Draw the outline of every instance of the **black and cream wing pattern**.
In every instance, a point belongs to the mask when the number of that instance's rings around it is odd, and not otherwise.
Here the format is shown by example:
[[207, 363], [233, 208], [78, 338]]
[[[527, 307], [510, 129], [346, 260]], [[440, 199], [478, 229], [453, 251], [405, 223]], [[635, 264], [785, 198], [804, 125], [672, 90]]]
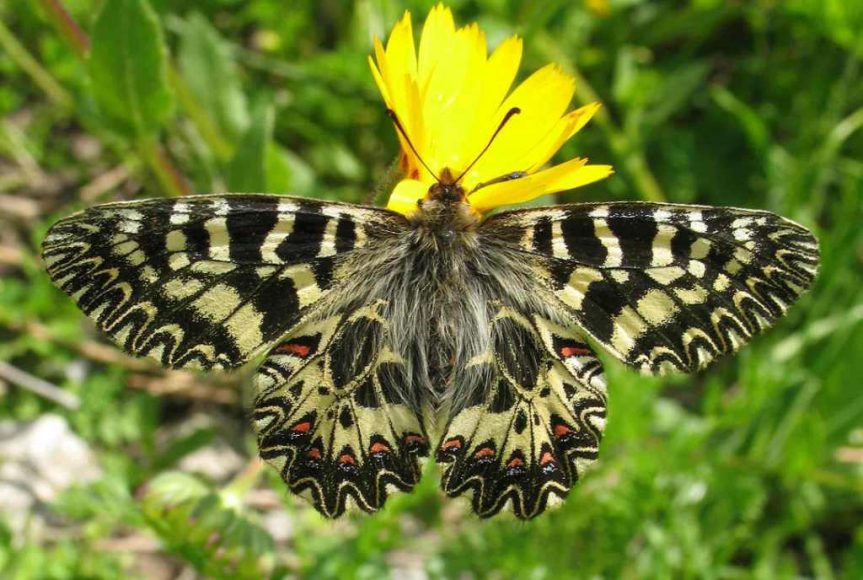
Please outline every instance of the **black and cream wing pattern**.
[[[52, 227], [43, 243], [43, 258], [52, 280], [126, 352], [155, 359], [167, 367], [214, 369], [236, 367], [269, 350], [257, 373], [254, 418], [261, 456], [275, 466], [293, 492], [308, 498], [321, 513], [334, 518], [350, 507], [370, 512], [380, 509], [391, 490], [409, 491], [419, 479], [418, 458], [428, 454], [428, 437], [421, 416], [397, 397], [406, 383], [400, 358], [394, 351], [379, 300], [348, 310], [326, 307], [328, 294], [339, 286], [339, 263], [359, 249], [404, 229], [406, 220], [398, 214], [373, 208], [287, 197], [259, 195], [205, 195], [186, 198], [105, 204], [65, 218]], [[328, 314], [306, 317], [315, 308]]]
[[261, 195], [203, 195], [174, 199], [121, 202], [94, 207], [61, 220], [51, 228], [43, 244], [43, 259], [50, 277], [109, 336], [129, 354], [154, 358], [167, 367], [213, 369], [238, 367], [277, 342], [299, 319], [303, 312], [327, 294], [333, 286], [334, 266], [338, 257], [364, 244], [371, 237], [383, 234], [399, 216], [389, 212], [306, 199]]
[[492, 338], [489, 351], [469, 363], [473, 372], [480, 372], [489, 377], [489, 388], [453, 414], [446, 423], [436, 458], [442, 467], [442, 489], [449, 496], [469, 495], [473, 511], [481, 517], [490, 517], [507, 508], [519, 519], [533, 518], [564, 498], [575, 483], [596, 459], [606, 417], [606, 385], [601, 364], [593, 351], [576, 330], [561, 327], [540, 316], [521, 313], [498, 305], [491, 321]]
[[540, 262], [538, 273], [551, 290], [557, 307], [568, 313], [574, 325], [623, 362], [648, 373], [691, 372], [702, 369], [718, 357], [733, 352], [776, 321], [811, 284], [818, 268], [818, 242], [806, 228], [767, 211], [687, 205], [621, 202], [602, 204], [574, 204], [542, 209], [507, 212], [491, 218], [482, 226], [515, 245], [525, 258]]
[[612, 204], [580, 204], [507, 212], [490, 217], [480, 227], [480, 233], [532, 265], [536, 280], [534, 293], [543, 297], [543, 311], [553, 313], [554, 322], [541, 313], [500, 306], [492, 307], [490, 349], [473, 360], [466, 370], [480, 369], [489, 378], [487, 389], [448, 414], [435, 456], [442, 467], [442, 488], [448, 496], [469, 496], [474, 512], [485, 518], [506, 510], [523, 519], [532, 518], [563, 499], [597, 457], [606, 417], [606, 386], [600, 362], [588, 340], [645, 373], [692, 372], [733, 351], [773, 323], [813, 281], [819, 259], [816, 239], [803, 227], [768, 212], [666, 204], [616, 203]]
[[577, 204], [505, 212], [464, 224], [445, 211], [410, 217], [383, 209], [289, 197], [240, 194], [116, 203], [94, 207], [59, 221], [47, 232], [42, 256], [52, 280], [125, 351], [176, 368], [229, 369], [263, 357], [255, 377], [254, 421], [261, 456], [276, 468], [289, 488], [330, 518], [349, 510], [378, 511], [393, 492], [412, 490], [421, 476], [421, 458], [431, 454], [442, 467], [442, 489], [448, 496], [469, 496], [474, 513], [485, 518], [507, 510], [520, 518], [532, 518], [563, 499], [596, 459], [606, 418], [606, 386], [597, 350], [603, 350], [645, 373], [694, 372], [738, 348], [776, 321], [813, 282], [818, 262], [818, 243], [807, 229], [766, 211], [648, 203]]
[[420, 413], [402, 400], [399, 394], [408, 381], [403, 360], [393, 348], [389, 321], [383, 314], [387, 305], [380, 300], [346, 312], [339, 312], [322, 320], [311, 321], [298, 327], [271, 351], [255, 377], [256, 398], [253, 419], [257, 430], [261, 456], [275, 467], [293, 492], [305, 497], [325, 516], [336, 517], [352, 507], [373, 513], [382, 507], [391, 491], [411, 491], [420, 478], [419, 458], [429, 454], [428, 435]]

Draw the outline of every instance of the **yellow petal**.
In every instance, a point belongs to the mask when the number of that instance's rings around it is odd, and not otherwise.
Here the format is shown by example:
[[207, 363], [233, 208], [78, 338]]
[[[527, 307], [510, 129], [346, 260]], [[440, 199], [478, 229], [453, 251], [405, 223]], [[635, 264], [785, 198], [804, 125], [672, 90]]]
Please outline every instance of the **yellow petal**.
[[411, 15], [409, 11], [406, 11], [401, 19], [395, 26], [388, 40], [386, 48], [386, 56], [388, 65], [395, 74], [408, 74], [416, 76], [417, 70], [417, 64], [412, 27]]
[[448, 49], [447, 44], [455, 33], [455, 25], [453, 15], [450, 9], [439, 3], [432, 9], [427, 17], [422, 30], [419, 48], [418, 73], [421, 87], [425, 85], [428, 79], [433, 73], [436, 67], [445, 63], [438, 58], [442, 52]]
[[410, 215], [416, 211], [418, 201], [424, 198], [429, 188], [428, 184], [412, 179], [406, 179], [399, 182], [394, 189], [388, 201], [387, 208], [405, 215]]
[[[368, 58], [369, 65], [371, 69], [373, 77], [378, 88], [381, 93], [388, 108], [392, 108], [392, 104], [386, 84], [377, 65], [370, 55]], [[379, 46], [380, 42], [376, 37], [375, 44]]]
[[611, 165], [586, 165], [587, 160], [577, 158], [526, 177], [485, 187], [467, 197], [470, 204], [478, 212], [484, 212], [498, 206], [519, 203], [531, 200], [539, 196], [572, 189], [603, 179], [612, 173]]
[[[402, 80], [403, 84], [402, 90], [405, 102], [399, 114], [400, 119], [404, 128], [416, 148], [418, 143], [424, 143], [426, 134], [423, 113], [422, 102], [416, 80], [413, 76], [405, 75]], [[434, 176], [429, 173], [419, 161], [411, 148], [404, 141], [403, 136], [399, 135], [402, 149], [408, 157], [411, 169], [415, 170], [420, 175], [425, 174], [426, 179], [436, 180]], [[424, 149], [418, 148], [419, 152]]]
[[497, 47], [489, 58], [483, 73], [483, 79], [484, 93], [480, 110], [496, 111], [499, 107], [514, 81], [520, 64], [523, 47], [522, 41], [517, 35], [508, 38]]
[[501, 43], [488, 59], [478, 75], [480, 91], [479, 97], [474, 109], [465, 121], [469, 124], [464, 127], [461, 133], [464, 137], [462, 144], [463, 153], [459, 158], [459, 168], [463, 168], [475, 159], [486, 145], [501, 119], [499, 109], [517, 74], [522, 52], [522, 40], [514, 35]]
[[446, 167], [454, 170], [466, 165], [465, 158], [473, 152], [465, 150], [464, 144], [472, 135], [471, 127], [475, 119], [484, 89], [482, 85], [483, 77], [476, 72], [485, 66], [487, 50], [484, 36], [475, 25], [457, 30], [444, 40], [437, 55], [438, 66], [433, 69], [421, 87], [425, 126], [428, 127], [428, 138], [422, 145], [422, 153], [428, 163], [438, 171]]
[[[557, 65], [547, 65], [533, 74], [516, 88], [500, 107], [496, 116], [497, 123], [512, 107], [518, 107], [522, 112], [512, 118], [499, 135], [487, 153], [474, 169], [472, 174], [492, 178], [514, 171], [526, 169], [522, 165], [524, 153], [530, 150], [548, 134], [564, 114], [574, 93], [575, 84], [573, 78], [565, 73]], [[486, 142], [491, 135], [485, 136]], [[473, 185], [466, 180], [466, 185]]]
[[582, 107], [565, 115], [547, 135], [534, 146], [532, 150], [526, 153], [523, 161], [526, 172], [532, 173], [538, 170], [551, 159], [553, 155], [593, 117], [600, 107], [600, 103], [596, 102]]
[[[405, 116], [406, 101], [404, 77], [415, 74], [416, 68], [409, 11], [404, 16], [395, 26], [385, 48], [377, 38], [374, 44], [375, 58], [381, 79], [386, 88], [385, 98], [389, 107], [399, 113], [400, 117]], [[406, 123], [407, 119], [401, 122]]]

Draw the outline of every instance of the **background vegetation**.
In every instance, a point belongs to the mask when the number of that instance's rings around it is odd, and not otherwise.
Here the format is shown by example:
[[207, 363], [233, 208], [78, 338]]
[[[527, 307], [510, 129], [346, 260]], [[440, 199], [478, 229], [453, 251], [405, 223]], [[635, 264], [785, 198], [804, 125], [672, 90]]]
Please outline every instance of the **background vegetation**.
[[[558, 199], [657, 199], [770, 209], [813, 228], [823, 244], [823, 264], [815, 287], [776, 328], [739, 354], [694, 377], [643, 378], [606, 359], [610, 388], [609, 423], [599, 466], [575, 490], [563, 508], [533, 522], [477, 521], [459, 503], [441, 500], [432, 467], [415, 494], [393, 499], [381, 515], [327, 522], [286, 492], [276, 475], [259, 467], [247, 414], [250, 370], [217, 377], [164, 371], [110, 348], [43, 273], [37, 248], [48, 225], [63, 215], [98, 202], [206, 191], [271, 191], [353, 201], [366, 200], [396, 155], [397, 143], [366, 65], [373, 35], [383, 36], [406, 7], [420, 24], [431, 1], [139, 0], [21, 0], [0, 6], [0, 444], [49, 416], [84, 445], [90, 457], [50, 494], [40, 491], [44, 474], [35, 469], [16, 488], [32, 500], [0, 514], [0, 576], [12, 578], [228, 576], [379, 577], [386, 574], [443, 577], [863, 577], [863, 351], [861, 273], [863, 254], [863, 7], [854, 0], [669, 1], [613, 0], [528, 2], [452, 0], [459, 22], [479, 21], [495, 44], [513, 32], [525, 37], [525, 73], [553, 60], [580, 77], [577, 101], [602, 100], [605, 112], [563, 150], [562, 159], [580, 153], [618, 168], [612, 179]], [[15, 453], [0, 445], [0, 484]], [[39, 439], [35, 451], [58, 442]]]

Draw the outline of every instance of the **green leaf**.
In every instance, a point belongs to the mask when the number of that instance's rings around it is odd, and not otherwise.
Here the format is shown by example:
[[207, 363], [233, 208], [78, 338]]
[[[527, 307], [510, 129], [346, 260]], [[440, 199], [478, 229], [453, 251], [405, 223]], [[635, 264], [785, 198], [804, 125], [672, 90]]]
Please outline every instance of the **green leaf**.
[[247, 100], [242, 90], [239, 74], [233, 58], [231, 46], [223, 40], [216, 29], [200, 14], [196, 13], [189, 17], [182, 31], [181, 41], [178, 59], [182, 77], [201, 106], [214, 121], [223, 136], [229, 139], [235, 139], [245, 131], [249, 124], [249, 117]]
[[272, 566], [273, 540], [269, 533], [254, 521], [254, 515], [242, 505], [228, 505], [222, 497], [200, 480], [190, 475], [178, 472], [164, 472], [151, 481], [141, 503], [142, 512], [149, 526], [159, 537], [167, 549], [191, 564], [205, 577], [227, 577], [249, 578], [268, 577], [267, 572]]
[[145, 499], [145, 508], [151, 507], [155, 510], [191, 501], [198, 501], [210, 493], [209, 487], [195, 476], [177, 471], [170, 471], [158, 475], [149, 482]]
[[718, 86], [711, 89], [711, 96], [717, 105], [732, 115], [740, 125], [754, 150], [761, 155], [766, 157], [770, 149], [770, 140], [769, 127], [761, 115], [746, 103], [739, 99], [731, 92], [724, 87]]
[[799, 14], [810, 21], [814, 28], [818, 28], [827, 36], [839, 44], [847, 47], [859, 56], [863, 54], [863, 5], [858, 2], [850, 2], [846, 0], [791, 0], [783, 6], [790, 12]]
[[652, 103], [647, 108], [644, 114], [642, 130], [645, 131], [664, 124], [669, 118], [683, 108], [698, 89], [704, 86], [704, 82], [710, 70], [708, 64], [702, 61], [693, 61], [667, 74], [651, 96]]
[[154, 138], [169, 117], [173, 108], [173, 97], [168, 87], [167, 70], [167, 51], [158, 18], [146, 0], [112, 0], [105, 3], [95, 22], [92, 34], [92, 48], [88, 64], [94, 98], [102, 114], [116, 130], [131, 138], [141, 140]]
[[302, 195], [293, 186], [293, 179], [291, 163], [286, 151], [275, 143], [270, 143], [266, 150], [266, 191], [273, 193], [289, 193], [292, 195]]
[[273, 127], [273, 108], [268, 104], [261, 103], [255, 108], [251, 124], [241, 139], [227, 170], [227, 183], [231, 192], [265, 192], [267, 185], [267, 149], [271, 138]]

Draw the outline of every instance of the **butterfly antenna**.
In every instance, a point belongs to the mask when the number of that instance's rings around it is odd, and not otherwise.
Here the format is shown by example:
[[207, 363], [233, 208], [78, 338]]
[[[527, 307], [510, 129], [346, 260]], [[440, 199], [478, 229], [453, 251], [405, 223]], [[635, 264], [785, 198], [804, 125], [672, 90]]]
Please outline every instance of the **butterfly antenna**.
[[421, 157], [408, 136], [399, 119], [395, 112], [391, 109], [387, 108], [387, 113], [393, 122], [395, 126], [407, 143], [413, 153], [426, 170], [440, 183], [440, 179], [436, 174]]
[[503, 119], [494, 132], [484, 148], [482, 150], [468, 166], [458, 177], [453, 183], [458, 183], [484, 155], [490, 147], [500, 132], [512, 117], [517, 114], [521, 113], [521, 109], [517, 107], [509, 109]]

